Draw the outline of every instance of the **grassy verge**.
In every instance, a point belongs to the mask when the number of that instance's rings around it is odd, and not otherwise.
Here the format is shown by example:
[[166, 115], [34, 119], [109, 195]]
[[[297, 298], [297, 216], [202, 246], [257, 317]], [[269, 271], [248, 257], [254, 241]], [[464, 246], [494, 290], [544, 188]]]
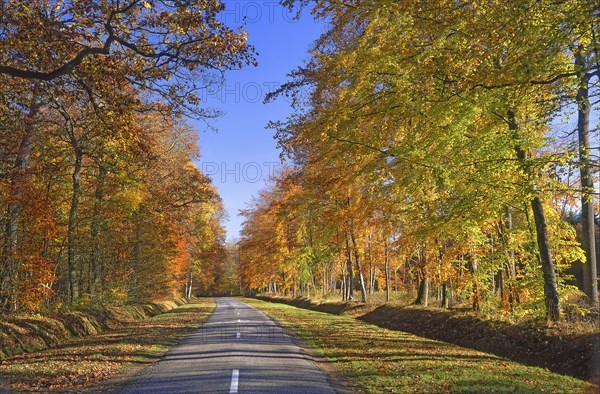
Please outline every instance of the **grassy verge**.
[[133, 366], [146, 364], [156, 360], [177, 340], [191, 328], [199, 326], [214, 310], [215, 304], [213, 299], [200, 299], [147, 319], [127, 322], [124, 327], [107, 331], [97, 335], [89, 336], [46, 350], [22, 354], [3, 360], [0, 365], [0, 373], [14, 391], [77, 391], [101, 382], [118, 374], [126, 372]]
[[492, 354], [525, 364], [546, 368], [554, 372], [571, 376], [598, 384], [600, 380], [600, 333], [597, 326], [593, 321], [574, 323], [563, 322], [548, 326], [545, 321], [529, 320], [514, 322], [502, 319], [489, 319], [470, 311], [445, 309], [433, 306], [425, 307], [394, 303], [378, 304], [372, 301], [368, 303], [314, 300], [305, 298], [290, 298], [271, 296], [256, 296], [261, 300], [286, 304], [310, 310], [340, 315], [345, 314], [382, 328], [406, 332], [431, 339], [446, 342]]
[[42, 313], [30, 313], [24, 312], [13, 314], [0, 314], [0, 361], [21, 353], [31, 352], [58, 346], [89, 335], [96, 335], [107, 330], [124, 327], [124, 323], [136, 320], [143, 320], [168, 311], [188, 302], [183, 298], [179, 297], [171, 300], [149, 303], [130, 304], [100, 308], [83, 308], [71, 311], [57, 311]]
[[404, 332], [385, 329], [357, 320], [350, 316], [339, 316], [298, 308], [284, 304], [274, 303], [251, 299], [243, 299], [249, 304], [259, 308], [299, 335], [306, 343], [331, 362], [340, 373], [349, 378], [360, 391], [378, 393], [483, 392], [521, 392], [590, 393], [596, 392], [598, 388], [590, 383], [568, 376], [556, 374], [542, 368], [527, 366], [489, 354], [421, 337]]

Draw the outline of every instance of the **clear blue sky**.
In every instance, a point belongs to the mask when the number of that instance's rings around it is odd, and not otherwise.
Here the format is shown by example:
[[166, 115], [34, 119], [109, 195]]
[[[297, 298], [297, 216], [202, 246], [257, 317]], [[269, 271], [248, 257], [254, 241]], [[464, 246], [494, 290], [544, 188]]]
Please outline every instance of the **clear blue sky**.
[[[289, 79], [285, 75], [306, 61], [309, 47], [325, 28], [322, 22], [315, 21], [307, 10], [299, 20], [293, 20], [293, 14], [279, 5], [278, 0], [255, 1], [249, 0], [225, 0], [226, 10], [220, 19], [232, 27], [242, 25], [244, 15], [250, 44], [255, 45], [259, 66], [226, 73], [226, 83], [219, 91], [203, 92], [208, 105], [224, 110], [224, 116], [212, 122], [219, 132], [200, 132], [201, 158], [196, 164], [209, 176], [217, 187], [229, 216], [227, 224], [228, 238], [234, 238], [238, 236], [242, 220], [238, 213], [266, 183], [270, 172], [280, 164], [279, 155], [273, 135], [273, 131], [265, 128], [269, 120], [283, 120], [291, 110], [289, 103], [284, 98], [269, 104], [263, 104], [264, 95]], [[205, 129], [204, 125], [197, 123], [197, 129]]]

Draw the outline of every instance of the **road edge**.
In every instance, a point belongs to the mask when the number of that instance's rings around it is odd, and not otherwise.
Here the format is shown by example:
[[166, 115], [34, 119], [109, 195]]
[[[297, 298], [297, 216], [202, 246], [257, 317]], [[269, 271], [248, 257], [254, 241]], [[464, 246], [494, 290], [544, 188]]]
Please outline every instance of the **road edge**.
[[[305, 354], [308, 360], [314, 364], [318, 368], [323, 371], [328, 383], [335, 392], [340, 394], [365, 393], [358, 386], [353, 379], [339, 372], [335, 367], [330, 360], [318, 353], [318, 351], [312, 347], [301, 338], [298, 333], [294, 332], [291, 328], [283, 324], [277, 319], [271, 316], [262, 310], [246, 303], [242, 300], [249, 298], [241, 297], [231, 297], [259, 311], [263, 314], [271, 321], [278, 326], [282, 328], [283, 332], [291, 338], [296, 346], [298, 346]], [[255, 299], [259, 301], [266, 302], [259, 299]]]
[[204, 324], [213, 314], [217, 307], [216, 299], [212, 310], [202, 318], [194, 322], [179, 335], [168, 348], [151, 356], [147, 360], [140, 363], [125, 367], [123, 371], [108, 379], [78, 392], [88, 394], [109, 394], [121, 392], [140, 375], [150, 368], [155, 364], [160, 361], [174, 348], [184, 342], [191, 332], [202, 328]]

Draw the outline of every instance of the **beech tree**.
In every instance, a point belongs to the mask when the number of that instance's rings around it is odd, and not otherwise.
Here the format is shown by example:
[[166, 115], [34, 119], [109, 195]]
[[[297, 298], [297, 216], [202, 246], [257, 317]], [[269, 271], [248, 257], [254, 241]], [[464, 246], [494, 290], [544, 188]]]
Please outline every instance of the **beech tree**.
[[[556, 134], [550, 127], [579, 92], [578, 104], [582, 102], [581, 67], [575, 66], [573, 43], [590, 37], [589, 26], [597, 27], [598, 4], [585, 0], [560, 4], [524, 0], [501, 5], [489, 2], [395, 2], [367, 0], [348, 3], [316, 2], [312, 11], [329, 22], [329, 29], [316, 41], [308, 64], [291, 73], [292, 80], [266, 99], [271, 100], [279, 94], [291, 95], [296, 112], [287, 121], [273, 123], [280, 146], [295, 164], [304, 188], [318, 183], [322, 194], [337, 202], [338, 217], [323, 219], [341, 226], [351, 224], [348, 261], [363, 254], [357, 247], [370, 232], [367, 224], [381, 214], [392, 219], [390, 234], [403, 249], [418, 288], [417, 303], [426, 303], [430, 281], [446, 295], [451, 281], [451, 292], [469, 293], [473, 309], [480, 309], [497, 293], [503, 307], [513, 311], [527, 296], [544, 302], [547, 321], [559, 321], [562, 301], [573, 290], [564, 282], [562, 271], [571, 263], [584, 257], [575, 243], [575, 229], [561, 219], [558, 200], [571, 201], [578, 191], [560, 177], [561, 168], [573, 167], [573, 152], [549, 138]], [[345, 220], [341, 214], [356, 201], [362, 213]], [[490, 275], [495, 279], [491, 286], [485, 284]], [[589, 48], [597, 46], [597, 38], [593, 38]]]
[[[132, 0], [103, 2], [51, 1], [13, 1], [0, 3], [0, 69], [2, 133], [2, 208], [6, 210], [3, 226], [5, 230], [0, 273], [0, 292], [5, 308], [38, 307], [40, 299], [23, 298], [21, 288], [38, 288], [42, 284], [24, 283], [22, 272], [31, 266], [32, 255], [21, 253], [32, 230], [28, 217], [30, 188], [44, 186], [48, 212], [56, 210], [69, 219], [67, 226], [57, 221], [58, 232], [47, 230], [40, 248], [43, 261], [56, 276], [44, 274], [45, 302], [51, 302], [56, 288], [72, 306], [92, 298], [117, 300], [137, 295], [145, 299], [151, 295], [140, 291], [152, 279], [165, 278], [161, 290], [181, 287], [181, 274], [190, 268], [182, 266], [193, 260], [187, 228], [178, 228], [159, 218], [160, 214], [144, 196], [156, 189], [152, 177], [141, 177], [150, 163], [158, 163], [162, 151], [173, 150], [178, 141], [169, 141], [140, 126], [153, 120], [168, 124], [158, 133], [180, 132], [181, 116], [205, 119], [217, 115], [218, 111], [201, 105], [196, 91], [220, 80], [225, 70], [254, 64], [253, 50], [247, 43], [246, 32], [240, 28], [233, 30], [217, 20], [225, 5], [217, 1], [187, 1], [181, 2]], [[169, 204], [178, 212], [195, 212], [199, 216], [217, 200], [208, 180], [187, 162], [177, 166], [170, 198], [156, 203], [162, 210]], [[169, 243], [147, 262], [155, 269], [141, 270], [141, 256], [153, 237], [165, 238]], [[140, 228], [156, 219], [155, 232], [130, 234], [124, 223], [135, 223]], [[178, 158], [188, 162], [196, 156], [191, 142], [187, 149], [178, 149]], [[40, 176], [32, 168], [58, 168], [71, 175], [67, 184], [60, 170]], [[71, 197], [68, 210], [57, 202], [57, 188]], [[128, 288], [126, 279], [137, 271], [139, 280], [134, 288]], [[214, 239], [209, 237], [202, 241], [217, 247], [219, 236], [215, 228]], [[114, 244], [106, 246], [105, 242], [111, 234], [122, 235]], [[134, 212], [136, 220], [118, 222]], [[51, 148], [59, 149], [60, 157], [48, 153]], [[166, 264], [172, 257], [179, 262], [173, 266]], [[172, 270], [176, 278], [159, 273]], [[64, 235], [66, 257], [60, 247]], [[81, 235], [85, 227], [90, 228], [87, 237]], [[160, 276], [144, 276], [143, 272], [151, 272]]]

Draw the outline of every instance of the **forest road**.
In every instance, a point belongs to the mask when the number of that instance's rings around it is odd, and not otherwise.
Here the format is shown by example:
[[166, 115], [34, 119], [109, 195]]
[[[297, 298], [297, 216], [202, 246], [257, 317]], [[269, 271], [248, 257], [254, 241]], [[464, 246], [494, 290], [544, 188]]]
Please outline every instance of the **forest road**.
[[180, 343], [174, 347], [160, 360], [134, 377], [122, 392], [127, 394], [138, 393], [274, 393], [336, 393], [326, 374], [315, 363], [313, 359], [302, 350], [296, 339], [286, 334], [281, 327], [268, 318], [263, 312], [240, 301], [229, 298], [216, 298], [217, 306], [214, 312], [200, 329], [193, 332]]

